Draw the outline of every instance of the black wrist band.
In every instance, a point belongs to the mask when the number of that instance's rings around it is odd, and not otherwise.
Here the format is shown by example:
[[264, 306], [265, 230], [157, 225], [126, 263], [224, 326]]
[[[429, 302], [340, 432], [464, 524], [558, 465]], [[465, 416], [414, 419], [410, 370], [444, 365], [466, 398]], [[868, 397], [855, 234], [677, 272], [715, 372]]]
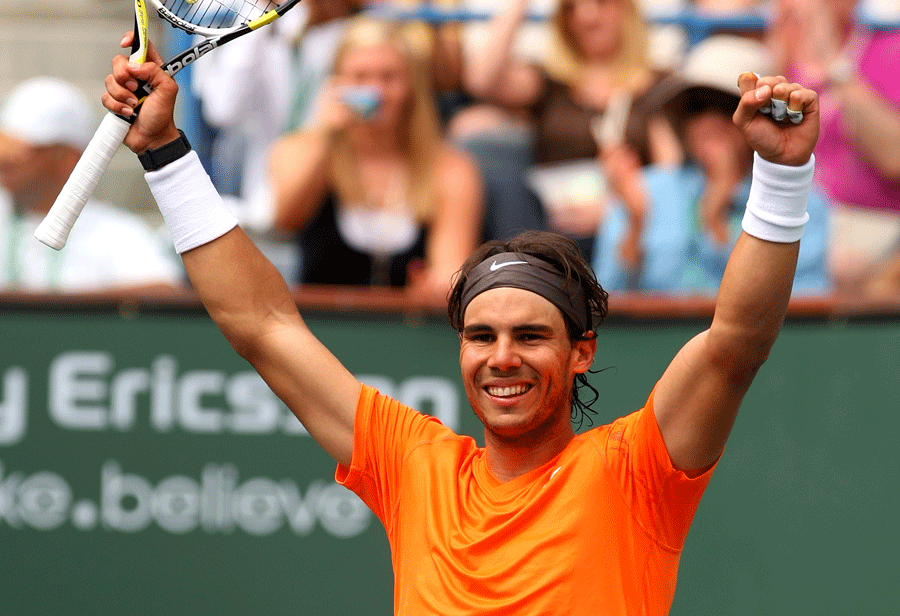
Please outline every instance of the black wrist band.
[[137, 156], [145, 171], [152, 171], [157, 170], [187, 154], [192, 148], [183, 131], [178, 130], [180, 137], [155, 149], [148, 149], [142, 154]]

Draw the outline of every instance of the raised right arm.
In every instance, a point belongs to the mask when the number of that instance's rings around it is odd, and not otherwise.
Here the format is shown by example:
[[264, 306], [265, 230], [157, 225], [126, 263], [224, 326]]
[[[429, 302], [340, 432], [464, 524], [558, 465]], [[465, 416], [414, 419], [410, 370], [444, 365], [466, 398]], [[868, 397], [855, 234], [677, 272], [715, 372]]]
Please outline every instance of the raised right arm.
[[187, 272], [205, 307], [234, 349], [251, 364], [302, 423], [310, 434], [336, 460], [348, 467], [351, 463], [355, 412], [361, 385], [332, 354], [313, 335], [305, 324], [282, 277], [239, 227], [221, 237], [182, 254]]
[[465, 59], [463, 79], [465, 88], [474, 96], [500, 105], [514, 107], [527, 106], [533, 103], [539, 95], [542, 87], [542, 79], [535, 67], [515, 59], [512, 54], [513, 42], [525, 15], [529, 0], [513, 0], [508, 8], [493, 18], [488, 44], [476, 54]]
[[[338, 462], [347, 465], [351, 463], [355, 412], [361, 385], [313, 335], [306, 326], [283, 279], [238, 226], [219, 236], [184, 250], [181, 255], [191, 281], [207, 310], [235, 350], [251, 363], [272, 389], [300, 420], [311, 435]], [[172, 117], [178, 85], [158, 67], [162, 60], [151, 47], [146, 64], [128, 64], [126, 56], [118, 56], [113, 63], [113, 74], [108, 77], [103, 101], [108, 110], [118, 113], [134, 105], [134, 79], [143, 79], [153, 87], [124, 143], [137, 154], [167, 143], [179, 136]], [[178, 207], [160, 205], [170, 227], [173, 214], [180, 222], [209, 215], [202, 212], [215, 209], [217, 197], [198, 161], [194, 166], [188, 156], [148, 174], [148, 182], [181, 186]], [[196, 184], [208, 187], [191, 190], [182, 187]], [[123, 46], [130, 45], [130, 36], [125, 36]], [[200, 182], [190, 181], [200, 176]]]

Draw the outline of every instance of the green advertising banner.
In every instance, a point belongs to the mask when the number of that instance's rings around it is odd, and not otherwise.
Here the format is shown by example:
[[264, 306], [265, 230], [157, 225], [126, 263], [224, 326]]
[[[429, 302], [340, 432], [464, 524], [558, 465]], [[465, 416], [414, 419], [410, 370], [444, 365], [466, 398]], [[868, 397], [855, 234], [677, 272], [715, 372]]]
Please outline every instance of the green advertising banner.
[[[388, 616], [392, 610], [390, 557], [382, 526], [353, 494], [333, 482], [334, 465], [248, 365], [236, 355], [206, 315], [188, 311], [120, 313], [114, 310], [7, 310], [0, 322], [0, 614], [238, 615], [243, 613]], [[700, 507], [683, 556], [673, 615], [832, 614], [897, 614], [900, 610], [898, 475], [900, 321], [790, 321], [748, 395], [723, 458]], [[306, 316], [312, 330], [358, 378], [480, 440], [479, 425], [469, 409], [459, 380], [456, 336], [440, 318], [318, 313]], [[678, 348], [705, 326], [703, 321], [611, 321], [601, 330], [596, 368], [610, 368], [591, 377], [601, 394], [599, 423], [638, 409]]]

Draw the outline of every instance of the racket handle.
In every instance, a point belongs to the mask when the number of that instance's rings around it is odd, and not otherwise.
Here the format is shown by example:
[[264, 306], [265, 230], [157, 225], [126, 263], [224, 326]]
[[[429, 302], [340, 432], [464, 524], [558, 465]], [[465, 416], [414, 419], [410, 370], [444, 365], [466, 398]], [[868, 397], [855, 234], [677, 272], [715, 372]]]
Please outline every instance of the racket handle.
[[59, 250], [64, 247], [70, 232], [85, 204], [93, 193], [99, 181], [125, 137], [131, 124], [121, 117], [109, 112], [103, 119], [48, 213], [36, 229], [34, 237], [49, 247]]

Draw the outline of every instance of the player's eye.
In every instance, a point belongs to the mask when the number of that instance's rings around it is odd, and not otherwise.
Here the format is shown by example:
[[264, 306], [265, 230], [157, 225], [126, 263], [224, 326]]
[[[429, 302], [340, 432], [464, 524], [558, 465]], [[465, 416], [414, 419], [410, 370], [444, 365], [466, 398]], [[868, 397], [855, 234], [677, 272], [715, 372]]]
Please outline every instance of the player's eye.
[[488, 343], [494, 340], [496, 338], [492, 333], [484, 331], [479, 331], [475, 332], [464, 333], [464, 339], [471, 342], [480, 343]]
[[544, 335], [532, 332], [524, 332], [518, 336], [519, 340], [523, 342], [533, 342], [545, 339]]

